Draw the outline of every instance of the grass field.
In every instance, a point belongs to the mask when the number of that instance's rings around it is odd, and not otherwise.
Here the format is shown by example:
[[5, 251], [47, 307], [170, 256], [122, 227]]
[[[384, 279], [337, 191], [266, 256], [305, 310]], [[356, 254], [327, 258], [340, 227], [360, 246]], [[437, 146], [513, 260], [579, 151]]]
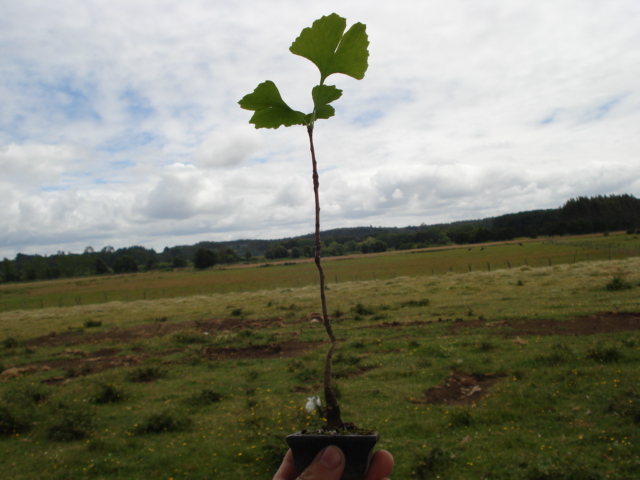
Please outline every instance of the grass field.
[[[640, 467], [640, 258], [617, 258], [618, 251], [635, 249], [633, 236], [562, 239], [565, 245], [537, 242], [390, 255], [327, 262], [329, 308], [340, 343], [334, 369], [345, 420], [381, 431], [380, 447], [390, 450], [398, 462], [393, 478], [566, 480], [635, 479]], [[192, 479], [245, 478], [270, 479], [285, 450], [284, 435], [322, 422], [302, 409], [309, 395], [321, 395], [320, 373], [326, 345], [322, 326], [308, 321], [309, 314], [320, 309], [310, 264], [200, 272], [169, 272], [45, 283], [2, 286], [2, 301], [12, 298], [0, 318], [0, 476], [13, 479]], [[80, 297], [84, 299], [61, 308], [54, 299]], [[98, 297], [107, 291], [107, 302], [89, 302], [90, 290]], [[166, 293], [155, 297], [152, 284]], [[43, 306], [28, 305], [43, 298]]]
[[[267, 289], [294, 288], [317, 284], [317, 271], [312, 259], [294, 262], [288, 261], [277, 264], [249, 265], [244, 268], [218, 267], [212, 270], [196, 271], [189, 269], [170, 271], [155, 271], [133, 274], [64, 279], [52, 281], [0, 285], [0, 311], [19, 309], [36, 309], [107, 303], [113, 301], [129, 302], [139, 300], [153, 300], [220, 293], [258, 291]], [[403, 276], [443, 275], [448, 273], [483, 272], [527, 266], [533, 268], [595, 260], [618, 259], [640, 256], [640, 237], [619, 232], [608, 236], [598, 235], [527, 240], [480, 245], [443, 247], [418, 250], [326, 259], [324, 263], [327, 281], [331, 284], [353, 281], [387, 279]]]

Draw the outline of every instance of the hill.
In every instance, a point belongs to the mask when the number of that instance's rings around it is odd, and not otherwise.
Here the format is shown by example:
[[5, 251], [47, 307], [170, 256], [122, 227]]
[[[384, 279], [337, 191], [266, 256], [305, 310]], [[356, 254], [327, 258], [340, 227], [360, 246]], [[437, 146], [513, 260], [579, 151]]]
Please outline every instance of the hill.
[[[323, 256], [336, 256], [358, 252], [366, 253], [409, 249], [452, 244], [466, 244], [510, 240], [523, 237], [574, 235], [619, 230], [640, 231], [640, 201], [630, 194], [619, 195], [571, 198], [561, 208], [528, 211], [475, 220], [462, 221], [445, 224], [396, 227], [391, 228], [368, 226], [327, 230], [322, 232]], [[161, 253], [139, 246], [116, 249], [108, 246], [97, 252], [88, 246], [82, 254], [63, 253], [47, 256], [18, 254], [14, 260], [4, 259], [1, 281], [8, 282], [59, 278], [112, 272], [121, 273], [136, 271], [140, 268], [148, 270], [162, 267], [181, 268], [193, 263], [197, 252], [204, 249], [215, 252], [215, 264], [258, 261], [256, 257], [272, 259], [312, 257], [314, 250], [314, 235], [310, 233], [302, 236], [269, 240], [242, 239], [224, 242], [203, 241], [196, 244], [166, 247]]]

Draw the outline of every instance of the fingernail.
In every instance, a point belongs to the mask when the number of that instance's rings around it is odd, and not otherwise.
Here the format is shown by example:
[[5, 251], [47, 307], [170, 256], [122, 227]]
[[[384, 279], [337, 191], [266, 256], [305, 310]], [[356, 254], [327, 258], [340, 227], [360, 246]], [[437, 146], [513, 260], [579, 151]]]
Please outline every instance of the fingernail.
[[341, 465], [342, 461], [342, 455], [340, 451], [337, 447], [333, 446], [328, 446], [321, 455], [319, 461], [328, 469], [332, 470], [336, 469]]

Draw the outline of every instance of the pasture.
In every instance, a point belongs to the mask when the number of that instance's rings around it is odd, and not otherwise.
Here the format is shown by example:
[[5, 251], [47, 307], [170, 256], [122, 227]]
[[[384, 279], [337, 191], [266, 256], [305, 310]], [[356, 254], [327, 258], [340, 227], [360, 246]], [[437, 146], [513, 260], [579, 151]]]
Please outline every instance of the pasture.
[[[392, 451], [397, 463], [393, 478], [424, 479], [632, 479], [640, 468], [640, 258], [616, 253], [637, 244], [631, 235], [562, 240], [565, 244], [536, 241], [457, 249], [401, 253], [326, 262], [328, 305], [341, 343], [333, 366], [345, 420], [381, 432], [380, 447]], [[323, 326], [309, 321], [310, 313], [320, 311], [312, 264], [302, 264], [192, 272], [163, 272], [2, 286], [0, 323], [0, 476], [15, 479], [186, 479], [253, 478], [270, 480], [286, 449], [282, 439], [288, 433], [321, 424], [320, 416], [303, 411], [307, 397], [321, 393], [320, 373], [326, 345]]]

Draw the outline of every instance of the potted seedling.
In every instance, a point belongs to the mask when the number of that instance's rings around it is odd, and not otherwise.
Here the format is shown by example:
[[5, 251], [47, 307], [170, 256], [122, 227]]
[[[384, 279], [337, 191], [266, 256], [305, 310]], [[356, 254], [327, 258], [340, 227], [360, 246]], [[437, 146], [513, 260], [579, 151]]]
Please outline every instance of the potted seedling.
[[297, 471], [302, 472], [321, 449], [330, 444], [340, 446], [348, 461], [343, 476], [343, 480], [360, 478], [366, 473], [373, 448], [379, 437], [378, 432], [362, 431], [352, 424], [342, 422], [339, 406], [332, 385], [331, 369], [332, 357], [338, 345], [328, 313], [325, 294], [325, 280], [321, 262], [319, 179], [313, 137], [316, 120], [333, 117], [336, 111], [330, 104], [341, 97], [343, 91], [334, 86], [325, 84], [325, 80], [332, 74], [341, 73], [359, 80], [363, 78], [368, 67], [368, 40], [365, 24], [355, 23], [345, 32], [347, 20], [334, 13], [316, 20], [311, 27], [304, 29], [290, 47], [292, 53], [308, 59], [318, 67], [321, 81], [312, 90], [313, 110], [307, 114], [293, 109], [284, 102], [276, 85], [268, 80], [258, 85], [253, 92], [239, 100], [240, 107], [255, 112], [249, 121], [257, 128], [276, 128], [297, 125], [306, 127], [310, 145], [313, 187], [315, 203], [315, 263], [318, 268], [323, 321], [325, 329], [331, 343], [325, 359], [323, 379], [327, 424], [320, 430], [313, 432], [302, 431], [288, 436], [287, 441], [292, 449]]

